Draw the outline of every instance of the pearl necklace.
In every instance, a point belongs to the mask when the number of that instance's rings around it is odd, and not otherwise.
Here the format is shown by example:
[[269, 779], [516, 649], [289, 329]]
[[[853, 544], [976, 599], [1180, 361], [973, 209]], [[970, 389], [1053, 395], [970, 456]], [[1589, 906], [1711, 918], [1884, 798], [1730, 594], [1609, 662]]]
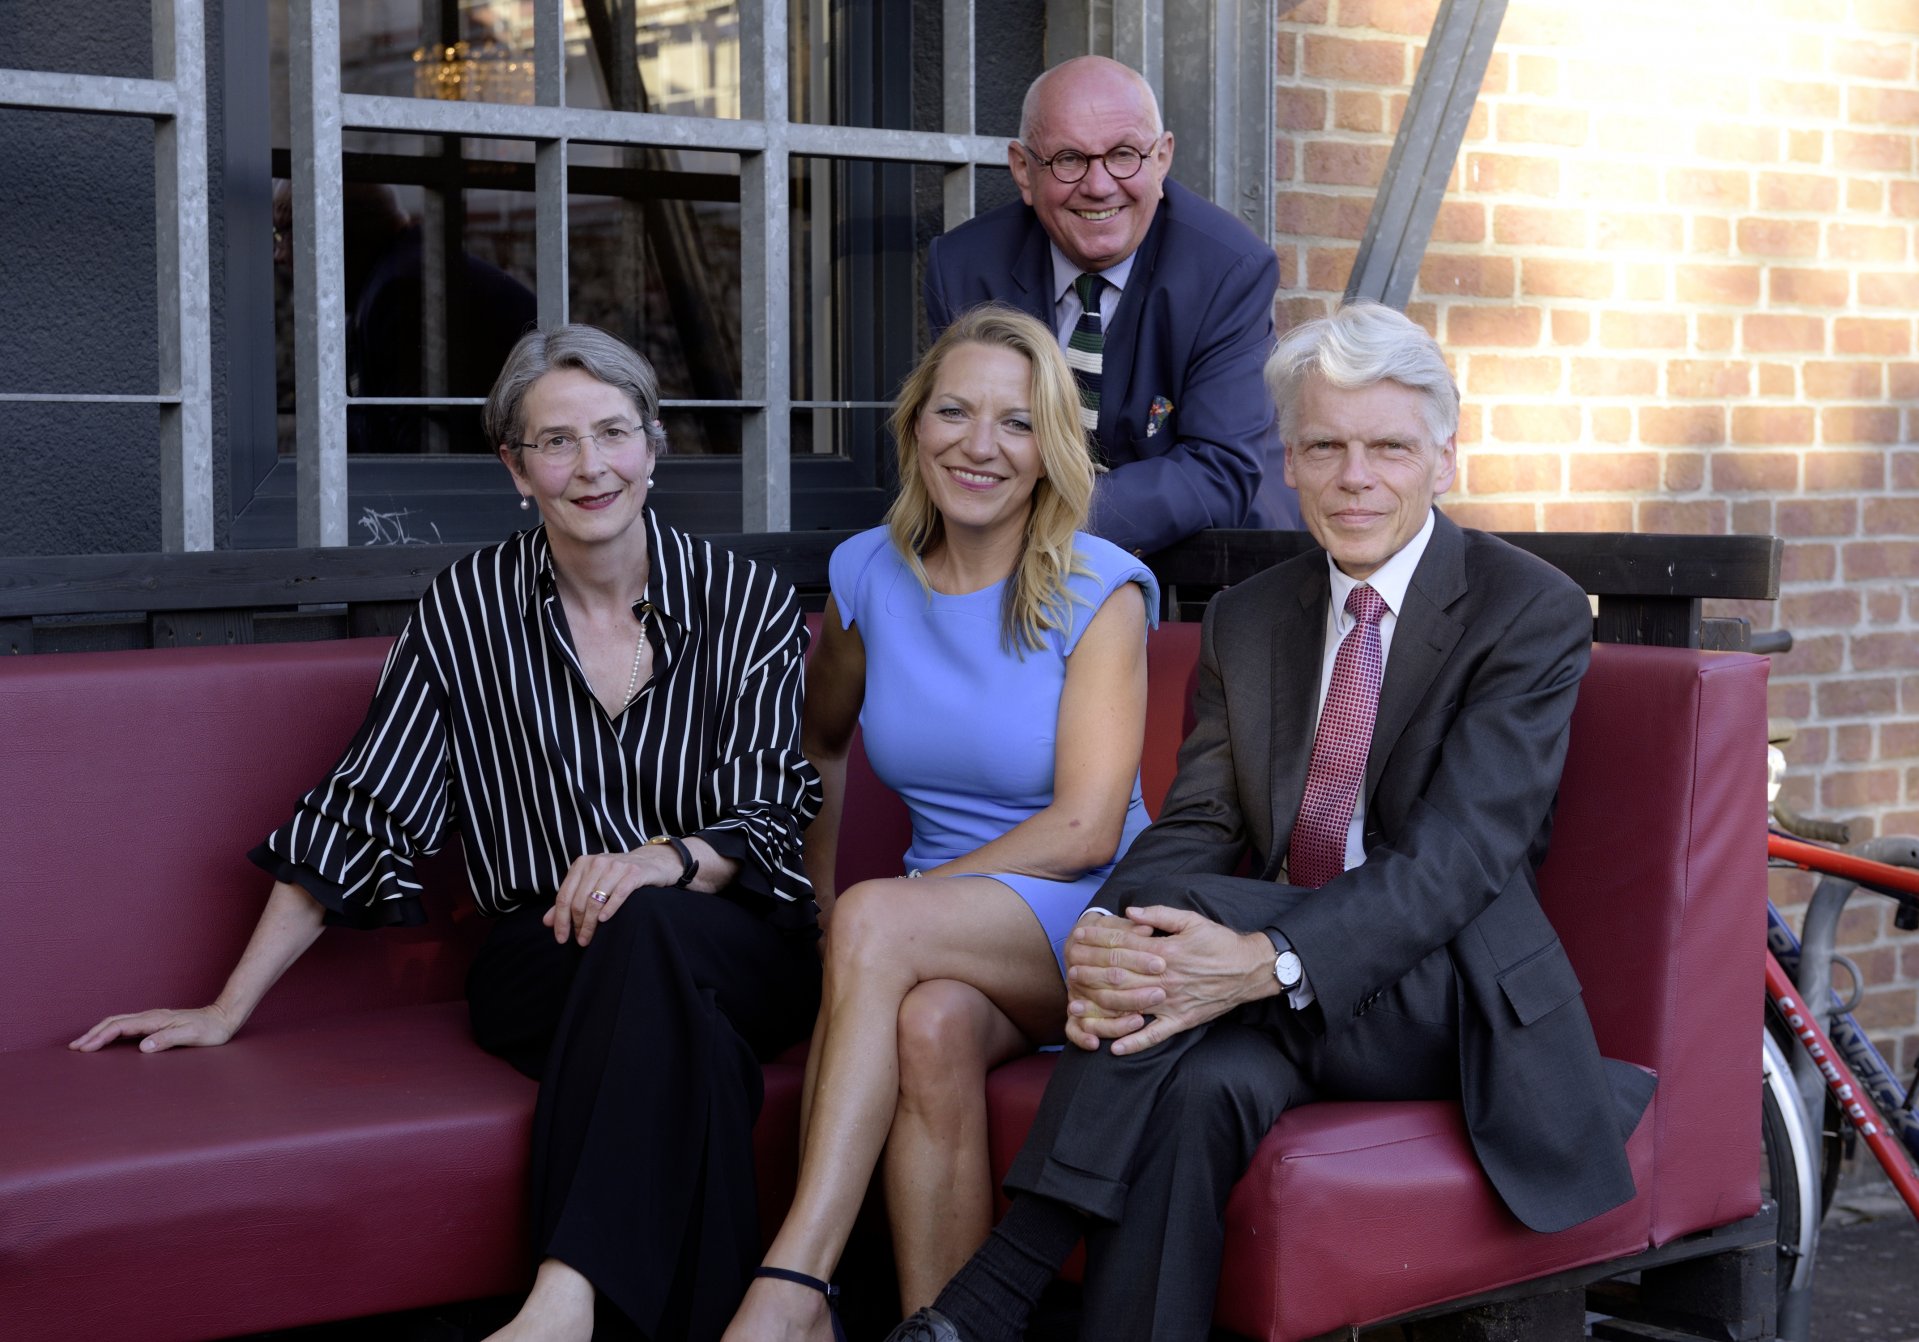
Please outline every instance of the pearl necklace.
[[634, 656], [625, 697], [622, 701], [622, 707], [631, 703], [637, 692], [643, 655], [647, 648], [647, 636], [643, 621], [646, 613], [650, 612], [650, 604], [642, 602], [642, 625], [635, 647]]

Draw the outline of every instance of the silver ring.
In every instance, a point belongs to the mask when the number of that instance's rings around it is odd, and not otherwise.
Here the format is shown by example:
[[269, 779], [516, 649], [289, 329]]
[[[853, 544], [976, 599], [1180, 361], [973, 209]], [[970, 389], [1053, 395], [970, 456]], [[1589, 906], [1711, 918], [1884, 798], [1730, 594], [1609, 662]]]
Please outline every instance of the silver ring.
[[608, 893], [603, 890], [596, 889], [590, 893], [591, 900], [598, 904], [604, 904], [608, 901], [609, 897]]

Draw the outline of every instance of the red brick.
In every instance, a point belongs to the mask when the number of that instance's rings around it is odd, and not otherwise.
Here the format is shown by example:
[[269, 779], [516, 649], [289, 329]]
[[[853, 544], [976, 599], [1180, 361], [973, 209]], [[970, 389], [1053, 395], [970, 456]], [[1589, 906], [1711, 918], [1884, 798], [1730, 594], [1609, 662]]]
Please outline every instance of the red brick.
[[1781, 159], [1781, 135], [1777, 129], [1761, 125], [1727, 122], [1713, 122], [1700, 125], [1695, 138], [1695, 150], [1700, 157], [1713, 161], [1758, 162], [1775, 162]]
[[[1797, 638], [1788, 664], [1795, 675], [1820, 676], [1838, 671], [1843, 663], [1844, 640], [1837, 636]], [[1807, 712], [1793, 716], [1809, 716], [1810, 707]]]
[[1599, 217], [1596, 235], [1600, 247], [1673, 253], [1683, 250], [1685, 216], [1677, 213], [1658, 213], [1646, 211], [1616, 211], [1603, 214]]
[[1638, 507], [1637, 531], [1674, 534], [1724, 534], [1726, 530], [1727, 505], [1723, 500], [1713, 499], [1681, 502], [1658, 500], [1643, 501]]
[[1874, 363], [1808, 361], [1802, 368], [1806, 395], [1813, 399], [1864, 399], [1879, 396], [1883, 383], [1882, 365]]
[[1910, 172], [1912, 157], [1912, 137], [1906, 135], [1841, 131], [1833, 132], [1832, 160], [1835, 166], [1850, 169], [1887, 172]]
[[1348, 247], [1314, 247], [1307, 249], [1306, 288], [1327, 291], [1343, 291], [1357, 255], [1357, 249]]
[[[1707, 454], [1695, 452], [1670, 452], [1665, 454], [1664, 471], [1664, 488], [1671, 492], [1691, 492], [1703, 488]], [[1756, 526], [1760, 532], [1771, 532], [1771, 526], [1769, 513], [1770, 505], [1766, 504], [1768, 516]], [[1745, 526], [1735, 525], [1735, 530], [1747, 530]]]
[[1874, 590], [1866, 594], [1867, 614], [1874, 625], [1890, 625], [1903, 619], [1904, 603], [1898, 592]]
[[1301, 265], [1300, 250], [1296, 245], [1282, 244], [1275, 247], [1275, 251], [1279, 269], [1279, 289], [1283, 291], [1292, 290], [1301, 287]]
[[1735, 406], [1732, 411], [1732, 440], [1741, 444], [1812, 444], [1815, 412], [1809, 407], [1784, 406]]
[[1339, 20], [1342, 27], [1372, 29], [1411, 37], [1424, 38], [1430, 32], [1437, 6], [1432, 0], [1341, 0]]
[[1759, 366], [1759, 391], [1762, 396], [1779, 396], [1788, 397], [1797, 395], [1797, 385], [1796, 370], [1789, 364], [1764, 363]]
[[1306, 75], [1343, 84], [1377, 84], [1401, 87], [1409, 82], [1408, 44], [1401, 41], [1359, 40], [1320, 34], [1309, 34], [1305, 36], [1303, 70]]
[[1513, 65], [1514, 91], [1522, 95], [1550, 98], [1557, 96], [1559, 83], [1559, 62], [1551, 54], [1533, 54], [1521, 53]]
[[1593, 127], [1592, 147], [1602, 152], [1638, 155], [1661, 156], [1671, 147], [1673, 140], [1672, 118], [1666, 115], [1636, 115], [1621, 111], [1616, 104], [1607, 107]]
[[1827, 444], [1874, 443], [1890, 444], [1900, 441], [1899, 411], [1895, 408], [1884, 406], [1840, 406], [1820, 410], [1821, 441]]
[[[1836, 83], [1771, 80], [1761, 80], [1757, 88], [1758, 106], [1770, 116], [1793, 120], [1827, 120], [1837, 118], [1840, 110], [1840, 86]], [[1843, 15], [1835, 16], [1836, 21], [1843, 22]]]
[[[1750, 204], [1752, 192], [1752, 176], [1748, 171], [1722, 168], [1681, 168], [1669, 170], [1666, 176], [1668, 198], [1672, 204], [1695, 207], [1745, 209]], [[1671, 132], [1669, 122], [1665, 126], [1665, 145], [1670, 146]]]
[[1828, 255], [1835, 259], [1887, 263], [1901, 263], [1907, 256], [1907, 228], [1837, 223], [1831, 223], [1827, 231]]
[[1660, 486], [1659, 455], [1651, 452], [1574, 453], [1570, 463], [1570, 489], [1576, 492], [1652, 492]]
[[1791, 493], [1799, 488], [1799, 461], [1797, 455], [1789, 452], [1717, 453], [1711, 460], [1712, 489], [1717, 492]]
[[1466, 157], [1466, 179], [1470, 190], [1492, 194], [1524, 195], [1551, 199], [1559, 194], [1559, 167], [1557, 161], [1551, 158], [1481, 152], [1474, 152]]
[[1919, 363], [1894, 363], [1888, 365], [1889, 388], [1892, 399], [1902, 401], [1919, 399]]
[[1817, 221], [1754, 217], [1738, 220], [1736, 235], [1739, 251], [1751, 255], [1774, 257], [1816, 257], [1819, 251], [1819, 225]]
[[1883, 211], [1885, 200], [1884, 182], [1865, 178], [1851, 178], [1846, 180], [1845, 205], [1848, 210], [1861, 213], [1878, 214]]
[[1830, 66], [1835, 74], [1881, 80], [1901, 80], [1909, 77], [1912, 71], [1912, 46], [1908, 43], [1862, 40], [1848, 40], [1836, 36], [1828, 40]]
[[1574, 358], [1571, 365], [1571, 388], [1574, 396], [1651, 396], [1657, 390], [1657, 366], [1653, 361], [1644, 359]]
[[[1816, 687], [1815, 692], [1818, 714], [1826, 718], [1865, 717], [1892, 714], [1897, 708], [1897, 683], [1889, 678], [1829, 681]], [[1830, 777], [1825, 798], [1827, 805], [1844, 805], [1852, 803], [1835, 800], [1830, 794]]]
[[1919, 988], [1899, 986], [1869, 986], [1854, 1016], [1869, 1036], [1879, 1036], [1882, 1032], [1903, 1031], [1910, 1029], [1919, 1010]]
[[1843, 560], [1847, 582], [1888, 578], [1911, 579], [1919, 576], [1919, 542], [1874, 540], [1850, 543], [1843, 547]]
[[1666, 365], [1668, 395], [1676, 397], [1704, 397], [1721, 398], [1744, 397], [1750, 393], [1751, 379], [1751, 365], [1741, 362], [1676, 359]]
[[1586, 245], [1588, 235], [1587, 212], [1578, 210], [1500, 204], [1493, 208], [1493, 236], [1495, 242], [1524, 246], [1579, 247]]
[[1499, 453], [1480, 450], [1471, 454], [1467, 461], [1467, 478], [1472, 494], [1557, 492], [1561, 487], [1563, 463], [1558, 453]]
[[1850, 535], [1857, 529], [1857, 501], [1842, 499], [1781, 499], [1776, 509], [1775, 524], [1779, 534], [1790, 537], [1819, 535], [1832, 536]]
[[1748, 350], [1763, 351], [1822, 350], [1825, 344], [1825, 322], [1817, 317], [1759, 313], [1744, 317], [1741, 322], [1743, 342]]
[[1890, 307], [1919, 311], [1919, 274], [1908, 272], [1883, 273], [1867, 272], [1859, 275], [1859, 300], [1862, 306]]
[[1452, 346], [1537, 346], [1542, 332], [1543, 316], [1539, 308], [1455, 306], [1447, 311], [1446, 342]]
[[1857, 592], [1847, 588], [1836, 588], [1807, 593], [1793, 593], [1782, 595], [1779, 604], [1779, 617], [1782, 624], [1794, 630], [1827, 629], [1847, 629], [1857, 622], [1860, 616], [1860, 602]]
[[1892, 487], [1901, 490], [1919, 489], [1919, 453], [1907, 451], [1896, 451], [1890, 454], [1891, 460]]
[[1324, 90], [1281, 84], [1275, 89], [1275, 125], [1279, 131], [1316, 131], [1324, 129], [1327, 123], [1327, 99]]
[[[1919, 723], [1882, 723], [1879, 734], [1881, 754], [1889, 758], [1911, 758], [1919, 755]], [[1915, 963], [1915, 969], [1919, 969], [1919, 963]]]
[[1466, 380], [1462, 382], [1473, 394], [1526, 393], [1547, 393], [1559, 390], [1561, 379], [1561, 360], [1548, 357], [1526, 357], [1475, 353], [1469, 356]]
[[1306, 143], [1303, 168], [1305, 180], [1312, 183], [1376, 188], [1381, 180], [1390, 150], [1388, 146], [1336, 141], [1316, 141]]
[[1890, 183], [1890, 208], [1892, 213], [1897, 216], [1910, 218], [1919, 217], [1919, 181], [1901, 180]]
[[1610, 310], [1600, 313], [1600, 337], [1602, 345], [1610, 349], [1683, 348], [1688, 344], [1687, 319], [1683, 314], [1658, 312], [1623, 312]]
[[1526, 256], [1520, 275], [1522, 291], [1529, 295], [1583, 298], [1606, 298], [1612, 296], [1614, 285], [1614, 266], [1609, 262]]
[[1705, 353], [1731, 351], [1734, 345], [1735, 321], [1731, 316], [1702, 313], [1694, 316], [1694, 340], [1695, 352]]
[[1688, 220], [1691, 231], [1691, 251], [1696, 254], [1706, 253], [1724, 254], [1730, 251], [1732, 232], [1730, 221], [1721, 217], [1705, 215], [1695, 215]]
[[1281, 137], [1276, 140], [1275, 149], [1275, 164], [1274, 181], [1283, 183], [1295, 180], [1296, 174], [1296, 143], [1291, 137]]
[[1756, 266], [1722, 265], [1680, 265], [1675, 274], [1678, 299], [1683, 302], [1746, 306], [1755, 305], [1759, 299], [1761, 269]]
[[1544, 508], [1544, 530], [1551, 532], [1631, 532], [1634, 528], [1633, 505], [1627, 501], [1607, 501], [1584, 500], [1568, 502], [1548, 502]]
[[1651, 202], [1659, 199], [1659, 174], [1654, 168], [1643, 164], [1570, 158], [1563, 193], [1578, 199], [1604, 203]]
[[1330, 308], [1329, 302], [1323, 298], [1308, 296], [1282, 297], [1278, 304], [1275, 317], [1277, 333], [1282, 335], [1293, 327], [1309, 320], [1328, 315]]
[[1505, 143], [1537, 143], [1579, 148], [1587, 143], [1590, 130], [1588, 113], [1582, 110], [1545, 104], [1507, 104], [1498, 107], [1496, 117], [1497, 135]]
[[1595, 442], [1609, 444], [1623, 444], [1632, 437], [1632, 410], [1622, 406], [1598, 406], [1591, 409], [1591, 436]]
[[1849, 275], [1847, 271], [1783, 268], [1774, 268], [1767, 271], [1772, 303], [1838, 307], [1847, 304], [1849, 292]]
[[1887, 536], [1891, 534], [1905, 534], [1909, 536], [1919, 536], [1919, 499], [1865, 499], [1865, 531], [1868, 536]]
[[1420, 264], [1418, 280], [1420, 291], [1445, 297], [1464, 296], [1495, 298], [1511, 298], [1515, 287], [1515, 263], [1511, 257], [1479, 254], [1439, 253], [1428, 251]]
[[[1731, 530], [1732, 534], [1774, 534], [1776, 529], [1773, 523], [1773, 503], [1768, 499], [1758, 498], [1732, 499]], [[1668, 461], [1669, 489], [1677, 489], [1681, 487], [1670, 483], [1671, 465]], [[1688, 490], [1700, 488], [1700, 482], [1682, 486]]]
[[1590, 313], [1560, 309], [1552, 311], [1550, 322], [1550, 339], [1557, 345], [1583, 345], [1590, 339], [1591, 329]]
[[[1751, 79], [1741, 72], [1720, 73], [1696, 64], [1686, 70], [1682, 78], [1667, 79], [1665, 101], [1675, 111], [1746, 117], [1752, 113]], [[1629, 105], [1643, 105], [1636, 99], [1627, 99]]]
[[1703, 446], [1726, 442], [1726, 412], [1723, 407], [1710, 405], [1671, 407], [1647, 405], [1639, 409], [1639, 439], [1645, 444], [1657, 446]]
[[1436, 243], [1481, 243], [1486, 233], [1486, 208], [1478, 202], [1446, 201], [1440, 205], [1431, 240]]
[[1371, 198], [1359, 195], [1340, 195], [1297, 190], [1279, 192], [1275, 202], [1275, 231], [1281, 237], [1322, 237], [1358, 240], [1362, 237], [1371, 209]]
[[[1438, 305], [1434, 303], [1413, 301], [1406, 304], [1405, 315], [1429, 335], [1437, 339], [1438, 331]], [[1457, 374], [1457, 359], [1448, 355], [1447, 359], [1448, 367]]]
[[1834, 352], [1842, 354], [1859, 354], [1889, 356], [1905, 356], [1911, 350], [1911, 323], [1904, 319], [1841, 317], [1834, 321]]
[[1910, 35], [1919, 34], [1919, 4], [1912, 0], [1854, 0], [1853, 16], [1860, 27]]
[[1818, 130], [1790, 130], [1788, 134], [1788, 150], [1787, 157], [1790, 162], [1818, 165], [1824, 163], [1826, 158], [1825, 132]]
[[1536, 509], [1533, 503], [1491, 503], [1448, 500], [1442, 509], [1449, 519], [1462, 526], [1491, 531], [1537, 531]]
[[1875, 451], [1854, 451], [1828, 447], [1807, 455], [1805, 466], [1806, 488], [1810, 491], [1852, 491], [1875, 490], [1883, 488], [1885, 465], [1883, 453]]
[[[1820, 795], [1822, 804], [1827, 810], [1841, 811], [1892, 804], [1899, 800], [1899, 773], [1895, 768], [1861, 770], [1829, 771], [1821, 778]], [[1865, 705], [1879, 703], [1881, 697], [1864, 689], [1849, 697], [1845, 689], [1846, 683], [1820, 685], [1817, 692], [1821, 713], [1827, 712], [1828, 697], [1836, 703], [1857, 701], [1861, 706], [1857, 711], [1865, 714], [1875, 710]], [[1874, 1002], [1881, 994], [1869, 990], [1865, 999], [1855, 1011], [1855, 1016], [1869, 1029], [1873, 1027]], [[1906, 1019], [1911, 1015], [1913, 989], [1906, 989], [1903, 1001]], [[1862, 906], [1869, 910], [1876, 931], [1879, 911], [1876, 906]], [[1847, 944], [1843, 916], [1841, 922], [1841, 945]]]
[[1758, 202], [1761, 209], [1795, 212], [1829, 212], [1837, 207], [1839, 196], [1839, 183], [1835, 177], [1802, 173], [1793, 174], [1766, 172], [1758, 175]]
[[1531, 405], [1506, 405], [1493, 406], [1491, 416], [1493, 437], [1506, 442], [1541, 444], [1579, 442], [1582, 432], [1582, 416], [1579, 407], [1556, 404]]
[[1333, 124], [1336, 129], [1366, 133], [1381, 132], [1384, 126], [1384, 100], [1381, 95], [1367, 91], [1342, 89], [1335, 91], [1333, 105]]
[[1859, 671], [1901, 671], [1919, 664], [1919, 634], [1901, 632], [1854, 635], [1850, 641], [1850, 658], [1852, 667]]
[[1848, 91], [1847, 119], [1856, 124], [1878, 124], [1910, 127], [1919, 125], [1919, 90], [1907, 88], [1890, 88], [1867, 85], [1854, 85]]

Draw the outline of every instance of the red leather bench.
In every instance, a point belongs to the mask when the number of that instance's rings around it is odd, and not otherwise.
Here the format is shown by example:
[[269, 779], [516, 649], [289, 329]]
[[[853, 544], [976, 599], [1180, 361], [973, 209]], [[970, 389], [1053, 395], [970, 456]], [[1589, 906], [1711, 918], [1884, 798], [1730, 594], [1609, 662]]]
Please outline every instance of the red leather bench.
[[[428, 868], [433, 919], [422, 929], [327, 933], [274, 990], [243, 1034], [225, 1048], [152, 1057], [122, 1046], [91, 1057], [67, 1053], [64, 1042], [108, 1011], [209, 1000], [246, 941], [267, 882], [243, 857], [350, 739], [379, 670], [383, 640], [25, 657], [0, 662], [0, 1313], [9, 1336], [108, 1340], [218, 1337], [514, 1291], [529, 1277], [522, 1202], [532, 1085], [469, 1042], [461, 979], [480, 929], [453, 851]], [[1616, 1256], [1748, 1214], [1757, 1206], [1758, 1127], [1733, 1106], [1755, 1096], [1759, 976], [1764, 663], [1754, 657], [1601, 647], [1579, 706], [1547, 886], [1549, 908], [1572, 950], [1605, 1051], [1658, 1070], [1661, 1091], [1631, 1146], [1642, 1194], [1600, 1222], [1555, 1236], [1530, 1235], [1501, 1212], [1467, 1152], [1456, 1112], [1444, 1105], [1321, 1105], [1288, 1114], [1237, 1191], [1219, 1321], [1251, 1336], [1294, 1340], [1563, 1267]], [[1198, 628], [1169, 624], [1150, 643], [1152, 704], [1144, 772], [1149, 805], [1163, 796], [1186, 720]], [[902, 808], [854, 761], [841, 881], [895, 870], [906, 839]], [[800, 1069], [772, 1062], [756, 1142], [768, 1232], [792, 1193]], [[1010, 1161], [1050, 1065], [1043, 1057], [1007, 1066], [992, 1078], [995, 1159]]]

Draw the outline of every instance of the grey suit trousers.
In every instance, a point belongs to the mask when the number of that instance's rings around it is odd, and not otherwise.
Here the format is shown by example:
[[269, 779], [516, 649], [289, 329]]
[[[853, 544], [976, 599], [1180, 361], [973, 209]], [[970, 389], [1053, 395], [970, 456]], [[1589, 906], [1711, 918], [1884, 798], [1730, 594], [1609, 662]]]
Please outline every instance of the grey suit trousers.
[[[1363, 1015], [1321, 1035], [1280, 997], [1249, 1005], [1132, 1056], [1067, 1047], [1049, 1084], [1031, 1131], [1006, 1180], [1009, 1193], [1045, 1195], [1089, 1217], [1082, 1337], [1167, 1342], [1208, 1337], [1224, 1243], [1224, 1211], [1231, 1189], [1267, 1132], [1285, 1109], [1317, 1099], [1416, 1099], [1453, 1097], [1459, 1093], [1457, 990], [1449, 957], [1442, 947], [1384, 993]], [[1237, 931], [1257, 930], [1272, 921], [1276, 901], [1298, 894], [1289, 888], [1236, 880], [1229, 890], [1155, 892], [1151, 902], [1193, 909]]]

